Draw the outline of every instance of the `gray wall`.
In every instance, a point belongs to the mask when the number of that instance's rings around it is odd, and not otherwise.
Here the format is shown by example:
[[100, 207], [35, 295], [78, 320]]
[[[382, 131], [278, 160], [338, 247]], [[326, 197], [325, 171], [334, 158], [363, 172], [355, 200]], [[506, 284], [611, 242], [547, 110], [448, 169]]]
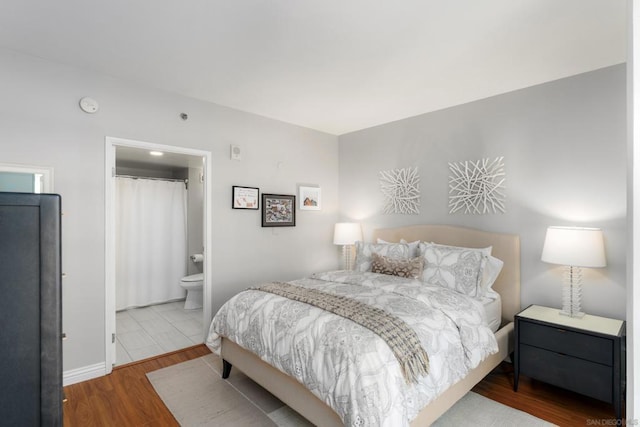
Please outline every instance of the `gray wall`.
[[[603, 269], [586, 269], [583, 284], [583, 309], [588, 313], [625, 319], [626, 171], [626, 98], [625, 65], [619, 65], [392, 123], [340, 136], [340, 204], [341, 220], [357, 220], [362, 222], [366, 239], [374, 228], [422, 223], [455, 224], [520, 235], [522, 268], [522, 306], [537, 304], [561, 307], [561, 268], [539, 261], [546, 229], [549, 225], [572, 225], [602, 227], [604, 234], [608, 266]], [[507, 207], [505, 214], [470, 215], [448, 213], [448, 162], [457, 162], [505, 156]], [[419, 215], [381, 215], [383, 199], [379, 188], [378, 171], [416, 166], [420, 171], [421, 210]]]
[[[209, 195], [213, 201], [213, 307], [214, 313], [227, 298], [255, 282], [273, 279], [288, 280], [315, 271], [336, 268], [339, 260], [332, 242], [332, 230], [337, 218], [338, 168], [338, 143], [336, 137], [231, 109], [160, 91], [86, 71], [67, 67], [0, 49], [0, 148], [2, 162], [54, 167], [56, 192], [62, 195], [63, 212], [63, 270], [66, 274], [63, 286], [63, 326], [68, 338], [64, 344], [64, 371], [105, 363], [105, 269], [104, 258], [105, 236], [104, 170], [105, 160], [105, 137], [109, 136], [211, 151], [213, 158], [213, 187]], [[299, 183], [315, 183], [323, 188], [323, 210], [298, 212], [297, 227], [275, 230], [261, 227], [259, 211], [231, 210], [231, 185], [257, 186], [264, 192], [295, 194]], [[100, 102], [100, 111], [92, 115], [81, 112], [77, 101], [84, 96], [91, 96]], [[229, 144], [241, 145], [244, 159], [240, 162], [229, 160]], [[180, 119], [181, 111], [189, 115], [187, 122]], [[300, 159], [314, 159], [308, 163]]]

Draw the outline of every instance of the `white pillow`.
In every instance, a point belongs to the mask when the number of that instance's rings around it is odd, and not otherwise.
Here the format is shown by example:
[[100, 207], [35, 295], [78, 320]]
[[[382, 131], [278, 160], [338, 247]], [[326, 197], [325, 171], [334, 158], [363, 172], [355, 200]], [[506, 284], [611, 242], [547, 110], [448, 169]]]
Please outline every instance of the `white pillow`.
[[420, 249], [425, 262], [423, 273], [423, 281], [432, 284], [444, 287], [472, 297], [481, 297], [481, 286], [482, 268], [486, 261], [484, 254], [476, 250], [470, 250], [466, 248], [451, 247], [429, 244], [421, 244]]
[[487, 261], [482, 273], [481, 286], [484, 290], [485, 296], [492, 299], [496, 299], [496, 292], [492, 288], [494, 283], [501, 271], [504, 265], [503, 261], [490, 255], [487, 257]]
[[[484, 248], [465, 248], [471, 250], [476, 250], [487, 256], [486, 264], [483, 269], [481, 284], [482, 288], [487, 292], [496, 293], [491, 289], [494, 283], [501, 271], [504, 265], [503, 261], [492, 256], [492, 245]], [[454, 246], [442, 245], [432, 242], [430, 243], [433, 245], [444, 247], [452, 247], [457, 248]]]
[[374, 253], [391, 258], [400, 259], [409, 259], [409, 247], [407, 244], [399, 243], [391, 243], [377, 244], [358, 241], [356, 244], [356, 257], [354, 270], [362, 272], [371, 271], [372, 255]]
[[420, 252], [425, 260], [425, 264], [423, 276], [424, 281], [440, 285], [472, 297], [481, 298], [485, 296], [495, 299], [495, 292], [491, 288], [503, 266], [502, 261], [490, 255], [493, 247], [479, 248], [468, 248], [428, 243], [422, 243], [420, 247]]
[[[420, 256], [419, 250], [419, 246], [420, 242], [419, 240], [412, 242], [408, 242], [404, 239], [400, 239], [400, 243], [407, 244], [409, 247], [410, 254], [410, 258], [414, 258], [415, 257]], [[392, 242], [388, 242], [382, 239], [378, 238], [377, 241], [378, 244], [389, 244]]]

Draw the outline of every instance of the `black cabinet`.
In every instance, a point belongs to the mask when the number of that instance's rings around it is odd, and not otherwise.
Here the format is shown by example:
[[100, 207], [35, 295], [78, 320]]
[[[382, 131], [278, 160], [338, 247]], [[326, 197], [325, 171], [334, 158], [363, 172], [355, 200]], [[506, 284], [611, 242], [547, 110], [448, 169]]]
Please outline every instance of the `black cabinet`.
[[4, 391], [0, 404], [0, 424], [20, 426], [62, 426], [62, 342], [61, 281], [60, 199], [58, 195], [0, 193], [0, 290], [2, 294], [0, 301], [0, 383]]
[[532, 305], [515, 316], [515, 331], [516, 337], [514, 390], [517, 391], [520, 374], [614, 404], [616, 418], [621, 419], [625, 367], [624, 366], [624, 343], [625, 321], [587, 315], [582, 318], [573, 318], [561, 315], [557, 309]]

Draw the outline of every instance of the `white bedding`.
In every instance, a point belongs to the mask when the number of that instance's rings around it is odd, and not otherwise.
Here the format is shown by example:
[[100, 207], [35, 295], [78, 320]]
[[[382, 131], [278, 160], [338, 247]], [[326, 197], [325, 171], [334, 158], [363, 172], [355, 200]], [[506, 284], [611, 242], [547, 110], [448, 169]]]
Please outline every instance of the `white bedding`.
[[290, 282], [300, 286], [315, 288], [339, 295], [344, 295], [389, 311], [413, 327], [429, 357], [430, 372], [415, 385], [408, 385], [403, 377], [398, 363], [387, 344], [373, 332], [349, 320], [312, 306], [260, 291], [248, 290], [236, 295], [223, 306], [213, 319], [206, 344], [218, 355], [222, 336], [253, 352], [266, 362], [296, 379], [337, 412], [346, 426], [407, 426], [422, 408], [447, 388], [462, 378], [488, 356], [498, 351], [495, 337], [486, 322], [485, 310], [481, 302], [442, 287], [425, 285], [422, 281], [366, 272], [336, 271]]

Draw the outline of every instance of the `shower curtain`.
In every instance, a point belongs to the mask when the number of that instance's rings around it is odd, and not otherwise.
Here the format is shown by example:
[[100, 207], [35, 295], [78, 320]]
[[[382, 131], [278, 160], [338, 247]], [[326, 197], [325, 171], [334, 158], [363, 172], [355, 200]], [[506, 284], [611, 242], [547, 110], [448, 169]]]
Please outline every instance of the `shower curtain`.
[[185, 297], [185, 292], [180, 286], [180, 280], [186, 274], [187, 262], [187, 193], [184, 182], [116, 177], [116, 310], [149, 305]]

